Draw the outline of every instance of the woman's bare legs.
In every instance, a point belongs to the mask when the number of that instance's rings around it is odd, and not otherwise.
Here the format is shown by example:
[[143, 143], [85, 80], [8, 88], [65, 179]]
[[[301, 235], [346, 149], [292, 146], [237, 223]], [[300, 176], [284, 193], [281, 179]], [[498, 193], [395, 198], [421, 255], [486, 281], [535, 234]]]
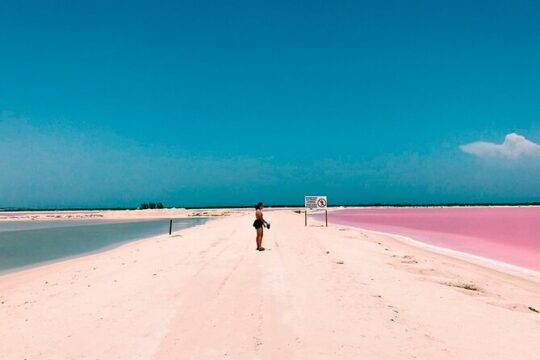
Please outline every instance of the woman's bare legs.
[[258, 251], [261, 247], [262, 248], [263, 230], [262, 226], [261, 228], [256, 229], [257, 233], [256, 239], [257, 249]]

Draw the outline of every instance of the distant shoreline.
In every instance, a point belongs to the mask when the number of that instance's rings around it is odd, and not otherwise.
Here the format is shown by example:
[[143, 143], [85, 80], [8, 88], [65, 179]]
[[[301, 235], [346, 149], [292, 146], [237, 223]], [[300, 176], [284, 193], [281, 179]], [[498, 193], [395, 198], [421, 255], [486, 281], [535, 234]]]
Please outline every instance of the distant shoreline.
[[221, 209], [203, 210], [187, 210], [182, 208], [178, 209], [156, 209], [134, 210], [38, 210], [0, 211], [0, 222], [7, 221], [13, 221], [56, 220], [77, 220], [100, 219], [123, 220], [156, 219], [170, 219], [196, 217], [204, 217], [227, 216], [234, 212], [234, 210]]
[[[540, 202], [513, 202], [459, 203], [429, 203], [425, 204], [405, 203], [380, 203], [358, 204], [329, 204], [328, 208], [351, 207], [364, 207], [368, 208], [377, 207], [394, 207], [398, 208], [407, 207], [472, 207], [499, 206], [540, 206]], [[0, 207], [0, 212], [19, 212], [23, 211], [30, 212], [59, 211], [114, 211], [139, 210], [135, 207], [99, 207], [93, 208], [89, 207], [59, 208], [34, 208], [12, 207]], [[165, 207], [165, 209], [184, 209], [188, 210], [207, 209], [238, 209], [253, 208], [252, 204], [246, 205], [229, 205], [195, 206], [177, 206]], [[266, 208], [304, 208], [304, 204], [268, 204]]]

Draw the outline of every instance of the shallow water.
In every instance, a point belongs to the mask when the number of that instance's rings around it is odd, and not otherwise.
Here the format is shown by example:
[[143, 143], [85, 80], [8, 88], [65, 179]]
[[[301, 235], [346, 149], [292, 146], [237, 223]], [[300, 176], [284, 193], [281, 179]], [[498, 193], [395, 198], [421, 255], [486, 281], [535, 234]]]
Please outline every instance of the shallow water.
[[[153, 220], [122, 221], [110, 220], [71, 220], [39, 221], [8, 221], [0, 222], [0, 273], [17, 270], [18, 269], [76, 256], [101, 250], [127, 242], [139, 239], [169, 233], [169, 219]], [[175, 231], [204, 223], [207, 219], [201, 218], [192, 218], [188, 219], [174, 219], [173, 231]]]
[[535, 270], [540, 271], [540, 207], [466, 207], [462, 208], [403, 208], [345, 209], [328, 212], [329, 221], [333, 223], [356, 226], [372, 230], [401, 234], [426, 243], [467, 253]]

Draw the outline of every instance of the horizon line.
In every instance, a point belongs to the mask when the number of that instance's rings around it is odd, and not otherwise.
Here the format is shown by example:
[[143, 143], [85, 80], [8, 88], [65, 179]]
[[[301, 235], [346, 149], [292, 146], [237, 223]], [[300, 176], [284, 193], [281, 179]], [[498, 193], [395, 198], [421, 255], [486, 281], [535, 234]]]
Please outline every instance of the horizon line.
[[[346, 203], [328, 205], [328, 208], [347, 207], [439, 207], [476, 206], [540, 206], [540, 202], [535, 201], [533, 202], [480, 202], [468, 203], [464, 202], [438, 203], [367, 203], [345, 204]], [[37, 208], [25, 207], [0, 207], [0, 212], [37, 211], [93, 211], [116, 210], [139, 210], [139, 207], [51, 207]], [[164, 209], [182, 208], [185, 209], [213, 209], [228, 208], [237, 209], [254, 207], [254, 205], [245, 205], [221, 205], [199, 206], [165, 206]], [[305, 208], [304, 204], [267, 204], [266, 208]]]

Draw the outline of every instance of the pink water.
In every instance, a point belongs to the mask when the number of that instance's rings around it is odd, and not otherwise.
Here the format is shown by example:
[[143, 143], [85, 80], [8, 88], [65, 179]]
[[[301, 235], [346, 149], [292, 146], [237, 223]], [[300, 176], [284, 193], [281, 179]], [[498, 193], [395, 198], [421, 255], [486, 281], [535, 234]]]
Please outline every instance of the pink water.
[[472, 207], [468, 208], [387, 208], [365, 209], [345, 209], [328, 212], [329, 222], [360, 227], [372, 230], [401, 234], [426, 243], [467, 253], [535, 270], [540, 272], [540, 207]]

